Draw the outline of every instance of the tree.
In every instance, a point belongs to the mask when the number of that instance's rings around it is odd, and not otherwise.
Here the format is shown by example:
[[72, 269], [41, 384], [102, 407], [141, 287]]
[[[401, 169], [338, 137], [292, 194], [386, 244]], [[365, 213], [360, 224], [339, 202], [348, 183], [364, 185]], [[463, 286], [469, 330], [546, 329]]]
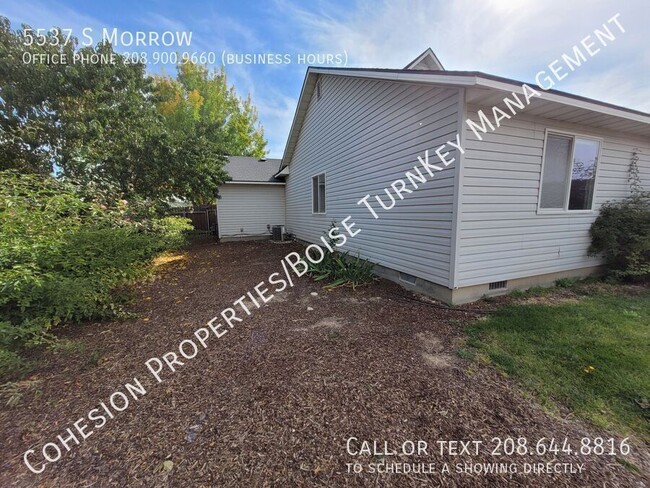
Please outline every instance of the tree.
[[[228, 177], [223, 169], [226, 154], [263, 155], [265, 142], [252, 104], [237, 98], [233, 88], [228, 88], [224, 71], [211, 77], [205, 67], [188, 64], [179, 67], [177, 80], [148, 76], [145, 64], [129, 62], [107, 43], [79, 49], [76, 38], [64, 39], [63, 35], [50, 32], [31, 44], [29, 26], [13, 31], [7, 18], [0, 18], [0, 169], [17, 169], [24, 173], [50, 174], [54, 171], [61, 177], [98, 188], [115, 189], [117, 198], [157, 200], [161, 201], [176, 197], [196, 202], [213, 201], [219, 187]], [[116, 62], [72, 62], [74, 54], [87, 57], [94, 54]], [[67, 55], [68, 63], [55, 62], [53, 55]], [[25, 62], [25, 57], [42, 56], [37, 61]]]
[[43, 47], [33, 43], [26, 45], [29, 41], [23, 28], [13, 33], [8, 19], [0, 16], [0, 169], [14, 168], [27, 172], [46, 174], [50, 173], [59, 156], [58, 149], [61, 145], [61, 133], [57, 114], [52, 102], [64, 95], [68, 88], [62, 81], [66, 78], [65, 66], [55, 63], [46, 63], [24, 62], [23, 57], [24, 53], [34, 56], [72, 55], [74, 48], [73, 42], [66, 44], [63, 36], [48, 35]]
[[239, 97], [232, 86], [228, 86], [226, 75], [224, 69], [209, 71], [207, 67], [189, 62], [178, 64], [176, 79], [166, 76], [156, 77], [156, 83], [160, 97], [159, 109], [166, 119], [170, 130], [180, 136], [185, 137], [196, 130], [203, 131], [215, 140], [220, 141], [224, 154], [251, 156], [262, 158], [265, 154], [266, 141], [258, 119], [258, 114], [249, 97], [245, 99]]

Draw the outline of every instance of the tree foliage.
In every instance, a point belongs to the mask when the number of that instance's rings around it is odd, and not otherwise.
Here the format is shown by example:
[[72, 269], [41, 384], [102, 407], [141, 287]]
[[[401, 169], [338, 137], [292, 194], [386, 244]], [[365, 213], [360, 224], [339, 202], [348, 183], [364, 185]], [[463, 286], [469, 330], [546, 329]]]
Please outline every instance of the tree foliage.
[[[250, 99], [241, 100], [227, 83], [224, 71], [209, 73], [206, 67], [189, 64], [179, 65], [177, 79], [148, 76], [144, 64], [128, 62], [106, 42], [93, 47], [78, 48], [77, 40], [72, 38], [66, 43], [62, 35], [47, 34], [45, 45], [26, 45], [26, 26], [13, 32], [7, 18], [0, 18], [0, 169], [17, 169], [22, 172], [49, 174], [53, 171], [76, 182], [114, 189], [127, 199], [140, 198], [166, 200], [173, 196], [197, 202], [212, 201], [227, 175], [223, 169], [226, 154], [264, 156], [265, 140]], [[114, 56], [115, 63], [69, 62], [65, 64], [50, 62], [24, 62], [24, 52], [34, 55], [64, 54], [71, 60], [74, 54]]]
[[211, 71], [204, 66], [187, 62], [177, 65], [177, 77], [161, 76], [156, 77], [156, 89], [159, 96], [158, 109], [164, 116], [172, 138], [179, 146], [189, 150], [205, 144], [220, 143], [219, 149], [223, 154], [250, 156], [261, 158], [265, 155], [266, 141], [263, 134], [263, 129], [259, 126], [257, 113], [249, 98], [243, 99], [238, 96], [233, 87], [228, 85], [224, 69]]

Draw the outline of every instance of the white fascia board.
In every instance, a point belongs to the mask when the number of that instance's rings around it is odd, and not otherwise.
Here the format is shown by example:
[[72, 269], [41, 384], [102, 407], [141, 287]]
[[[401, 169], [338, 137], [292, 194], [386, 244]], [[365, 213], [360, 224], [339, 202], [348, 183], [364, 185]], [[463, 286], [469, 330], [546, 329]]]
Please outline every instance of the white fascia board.
[[312, 68], [309, 72], [320, 74], [329, 74], [339, 76], [344, 76], [362, 78], [379, 79], [393, 81], [406, 81], [439, 84], [448, 84], [458, 86], [470, 86], [478, 84], [476, 76], [468, 75], [460, 75], [456, 76], [450, 75], [437, 75], [429, 73], [419, 74], [416, 69], [412, 73], [382, 72], [359, 70], [329, 70], [326, 68]]
[[257, 185], [278, 185], [280, 186], [285, 185], [285, 182], [263, 182], [241, 181], [228, 181], [224, 183], [227, 184], [236, 184]]
[[297, 122], [302, 119], [302, 117], [308, 108], [301, 105], [307, 103], [305, 95], [309, 85], [309, 83], [313, 78], [311, 75], [313, 69], [309, 67], [306, 73], [298, 100], [298, 105], [296, 108], [288, 136], [283, 155], [280, 161], [280, 166], [279, 171], [282, 167], [282, 165], [288, 165], [289, 161], [287, 159], [288, 151], [291, 147], [293, 153], [293, 146], [292, 141], [298, 138], [295, 130]]
[[[541, 99], [566, 105], [571, 106], [609, 115], [620, 117], [639, 122], [650, 123], [650, 116], [646, 116], [611, 107], [605, 106], [598, 103], [591, 102], [584, 100], [579, 100], [572, 97], [545, 91], [534, 85], [527, 85], [543, 94]], [[508, 92], [523, 93], [523, 84], [509, 83], [478, 77], [476, 85]]]

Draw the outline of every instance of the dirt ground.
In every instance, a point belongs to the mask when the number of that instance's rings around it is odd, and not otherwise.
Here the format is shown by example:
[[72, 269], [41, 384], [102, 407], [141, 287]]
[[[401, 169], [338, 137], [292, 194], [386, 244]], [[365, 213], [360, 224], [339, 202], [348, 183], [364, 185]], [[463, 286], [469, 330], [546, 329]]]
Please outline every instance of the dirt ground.
[[[178, 350], [178, 344], [273, 272], [281, 271], [280, 258], [300, 246], [256, 242], [227, 244], [205, 243], [190, 248], [185, 259], [164, 263], [158, 279], [139, 288], [133, 310], [139, 317], [121, 322], [90, 323], [65, 330], [63, 336], [86, 345], [83, 351], [41, 353], [42, 366], [27, 381], [15, 406], [0, 406], [0, 426], [3, 449], [0, 486], [233, 486], [237, 487], [270, 486], [646, 486], [647, 448], [632, 441], [632, 454], [624, 458], [641, 468], [639, 473], [610, 456], [558, 454], [494, 456], [495, 438], [524, 437], [533, 448], [540, 438], [568, 439], [578, 449], [583, 437], [609, 436], [566, 415], [562, 418], [546, 414], [492, 366], [459, 357], [457, 351], [463, 340], [463, 324], [479, 316], [474, 309], [500, 306], [498, 301], [467, 306], [467, 311], [449, 311], [419, 302], [397, 285], [384, 281], [354, 290], [342, 288], [329, 292], [305, 276], [221, 337], [173, 374], [166, 372], [158, 385], [145, 367], [145, 360]], [[124, 384], [137, 376], [148, 392], [143, 396], [39, 474], [32, 474], [23, 463], [23, 452], [33, 447], [35, 464], [41, 459], [40, 449]], [[364, 440], [399, 451], [405, 441], [426, 441], [428, 452], [417, 455], [358, 454]], [[524, 463], [583, 463], [583, 473], [524, 474]], [[440, 453], [437, 441], [483, 441], [478, 455]], [[514, 463], [520, 473], [476, 473], [482, 463]], [[376, 473], [381, 462], [411, 466], [420, 473]], [[433, 466], [434, 472], [422, 472], [423, 466]], [[354, 473], [355, 460], [364, 470]], [[451, 472], [440, 472], [445, 462]]]

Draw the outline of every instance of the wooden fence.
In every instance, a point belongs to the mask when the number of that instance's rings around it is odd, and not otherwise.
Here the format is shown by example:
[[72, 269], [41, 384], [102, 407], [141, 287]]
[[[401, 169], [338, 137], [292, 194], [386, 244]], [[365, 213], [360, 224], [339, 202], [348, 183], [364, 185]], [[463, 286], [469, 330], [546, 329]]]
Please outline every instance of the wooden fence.
[[172, 213], [173, 215], [185, 217], [191, 220], [195, 232], [199, 234], [218, 235], [218, 224], [217, 219], [216, 206], [201, 206], [199, 207], [186, 207], [174, 209]]

